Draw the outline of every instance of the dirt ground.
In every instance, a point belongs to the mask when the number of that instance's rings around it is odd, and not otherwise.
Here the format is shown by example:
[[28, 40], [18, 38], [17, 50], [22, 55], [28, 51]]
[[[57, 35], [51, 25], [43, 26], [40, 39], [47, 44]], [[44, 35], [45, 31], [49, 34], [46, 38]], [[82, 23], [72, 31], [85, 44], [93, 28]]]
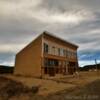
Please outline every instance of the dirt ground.
[[[16, 96], [9, 99], [10, 100], [33, 100], [32, 98], [35, 98], [38, 100], [48, 100], [47, 98], [51, 98], [50, 100], [71, 100], [69, 99], [75, 100], [73, 99], [80, 100], [78, 99], [82, 100], [83, 99], [79, 96], [77, 95], [84, 94], [83, 98], [87, 97], [88, 99], [95, 100], [100, 100], [97, 98], [99, 98], [98, 96], [100, 92], [99, 90], [97, 89], [100, 89], [100, 71], [96, 72], [97, 71], [92, 71], [90, 72], [79, 72], [79, 74], [77, 75], [68, 75], [61, 78], [56, 78], [56, 77], [53, 79], [41, 79], [30, 77], [26, 77], [10, 75], [0, 75], [1, 76], [12, 80], [18, 82], [22, 83], [25, 86], [29, 88], [32, 88], [34, 86], [38, 86], [39, 88], [39, 92], [38, 90], [37, 94], [32, 97], [32, 95], [30, 97], [31, 97], [30, 99], [29, 99], [29, 95], [25, 94], [21, 95], [21, 96], [16, 98]], [[75, 97], [69, 96], [69, 95], [76, 95], [76, 97]], [[91, 91], [90, 90], [89, 92], [87, 88], [90, 87], [88, 86], [92, 86], [89, 88]], [[93, 87], [95, 90], [91, 90], [91, 88]], [[87, 93], [89, 95], [87, 95], [83, 93]], [[95, 92], [94, 93], [92, 92], [93, 93], [90, 92], [93, 91]], [[93, 96], [95, 97], [92, 97], [92, 99], [91, 98], [91, 96]], [[92, 83], [94, 82], [96, 81], [96, 83]], [[65, 99], [62, 97], [66, 97]], [[97, 92], [94, 91], [98, 90]], [[89, 97], [86, 96], [90, 96], [90, 98]], [[1, 80], [0, 82], [1, 84]], [[87, 90], [88, 92], [86, 92]], [[70, 94], [68, 95], [66, 94]], [[5, 83], [6, 85], [6, 82]], [[95, 85], [92, 85], [93, 84]]]

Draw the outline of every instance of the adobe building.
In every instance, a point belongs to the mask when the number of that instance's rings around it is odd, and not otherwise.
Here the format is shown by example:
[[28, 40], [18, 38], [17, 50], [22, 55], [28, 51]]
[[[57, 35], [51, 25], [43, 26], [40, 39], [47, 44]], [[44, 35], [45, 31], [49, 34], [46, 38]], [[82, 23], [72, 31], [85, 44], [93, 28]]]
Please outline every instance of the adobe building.
[[54, 76], [58, 75], [65, 76], [63, 75], [73, 74], [78, 69], [78, 65], [77, 52], [78, 46], [74, 44], [64, 40], [55, 36], [50, 34], [50, 33], [45, 31], [40, 35], [33, 41], [23, 49], [16, 55], [15, 66], [14, 74], [18, 75], [31, 76], [37, 77], [50, 76]]

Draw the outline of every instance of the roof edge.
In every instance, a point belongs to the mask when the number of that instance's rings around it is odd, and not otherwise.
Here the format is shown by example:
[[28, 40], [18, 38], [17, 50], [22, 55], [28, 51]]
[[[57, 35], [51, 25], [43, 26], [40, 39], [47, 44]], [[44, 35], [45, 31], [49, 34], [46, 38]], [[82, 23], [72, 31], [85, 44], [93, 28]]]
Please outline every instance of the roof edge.
[[47, 31], [45, 31], [41, 34], [46, 34], [53, 37], [58, 39], [71, 45], [76, 47], [77, 49], [79, 46], [71, 42], [65, 40], [51, 33]]

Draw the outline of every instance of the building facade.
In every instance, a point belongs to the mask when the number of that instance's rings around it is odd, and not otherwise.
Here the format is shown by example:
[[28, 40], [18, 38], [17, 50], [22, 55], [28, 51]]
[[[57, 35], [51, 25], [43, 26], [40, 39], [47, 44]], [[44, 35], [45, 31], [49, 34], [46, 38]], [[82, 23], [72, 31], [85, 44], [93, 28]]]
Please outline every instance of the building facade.
[[48, 32], [44, 32], [39, 36], [27, 46], [23, 49], [16, 55], [15, 68], [14, 73], [18, 75], [32, 76], [39, 77], [43, 77], [47, 75], [48, 76], [64, 75], [73, 74], [76, 70], [77, 72], [78, 67], [78, 63], [77, 52], [78, 46], [67, 41], [63, 40], [62, 39], [48, 33]]

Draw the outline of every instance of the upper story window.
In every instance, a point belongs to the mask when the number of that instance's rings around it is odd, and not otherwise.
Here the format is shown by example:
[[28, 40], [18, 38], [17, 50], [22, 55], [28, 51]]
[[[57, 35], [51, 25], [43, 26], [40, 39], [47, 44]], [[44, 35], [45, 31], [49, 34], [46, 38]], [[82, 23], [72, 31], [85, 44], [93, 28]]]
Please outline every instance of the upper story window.
[[68, 57], [68, 50], [66, 50], [66, 57]]
[[60, 56], [64, 56], [63, 48], [60, 48]]
[[66, 50], [66, 57], [72, 57], [72, 53], [71, 50]]
[[44, 53], [48, 53], [48, 44], [44, 43]]
[[58, 49], [59, 48], [55, 47], [55, 55], [58, 56], [59, 56]]
[[60, 57], [60, 48], [58, 48], [58, 54]]
[[77, 57], [77, 53], [74, 51], [70, 50], [66, 50], [66, 57], [70, 57], [68, 58], [73, 57]]
[[74, 59], [77, 55], [78, 54], [74, 51], [69, 49], [59, 48], [55, 46], [48, 45], [47, 43], [44, 43], [44, 53], [50, 54], [53, 55], [65, 57], [67, 57], [71, 58], [69, 57], [73, 58], [74, 56]]
[[53, 45], [52, 50], [52, 54], [55, 55], [55, 47]]
[[63, 49], [63, 56], [66, 57], [66, 51], [67, 50]]
[[66, 54], [66, 50], [62, 48], [58, 48], [58, 55], [60, 56], [64, 56], [65, 58]]

